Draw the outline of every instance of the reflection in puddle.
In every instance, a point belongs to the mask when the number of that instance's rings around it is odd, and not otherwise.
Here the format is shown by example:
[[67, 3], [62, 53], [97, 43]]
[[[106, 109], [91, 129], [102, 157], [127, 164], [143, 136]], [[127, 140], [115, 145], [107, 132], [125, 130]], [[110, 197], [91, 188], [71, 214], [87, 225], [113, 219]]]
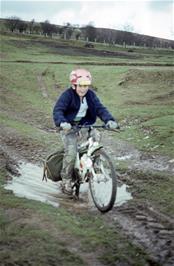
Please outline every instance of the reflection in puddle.
[[[19, 170], [20, 176], [13, 176], [11, 180], [3, 187], [8, 190], [12, 190], [16, 196], [35, 200], [47, 203], [57, 207], [64, 202], [68, 200], [62, 197], [59, 188], [59, 183], [53, 182], [51, 180], [43, 181], [42, 183], [43, 168], [33, 164], [21, 162]], [[132, 198], [131, 194], [125, 190], [127, 187], [124, 183], [122, 186], [117, 188], [116, 206], [119, 206]], [[88, 190], [88, 184], [86, 183], [80, 186], [80, 196], [83, 200], [83, 203], [79, 203], [78, 206], [81, 207], [93, 206], [91, 198], [88, 199], [89, 195]]]
[[127, 201], [131, 199], [132, 199], [131, 193], [127, 191], [127, 187], [129, 187], [125, 184], [122, 185], [117, 187], [117, 194], [115, 206], [119, 206], [126, 202]]

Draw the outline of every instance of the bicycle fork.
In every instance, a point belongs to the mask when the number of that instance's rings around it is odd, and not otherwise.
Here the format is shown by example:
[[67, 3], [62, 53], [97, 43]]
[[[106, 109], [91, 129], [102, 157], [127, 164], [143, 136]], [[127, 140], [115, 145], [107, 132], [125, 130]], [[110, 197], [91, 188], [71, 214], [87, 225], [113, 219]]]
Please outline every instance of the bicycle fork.
[[75, 170], [77, 170], [80, 178], [82, 182], [86, 182], [89, 180], [87, 180], [89, 176], [89, 175], [91, 172], [93, 167], [93, 163], [91, 159], [86, 153], [81, 156], [81, 159], [78, 152], [75, 165]]

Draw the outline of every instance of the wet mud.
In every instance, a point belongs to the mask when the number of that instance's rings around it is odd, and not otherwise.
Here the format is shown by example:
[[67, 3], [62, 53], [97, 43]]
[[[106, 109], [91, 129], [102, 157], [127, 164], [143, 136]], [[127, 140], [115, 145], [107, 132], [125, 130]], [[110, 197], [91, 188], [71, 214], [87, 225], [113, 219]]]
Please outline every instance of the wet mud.
[[[60, 186], [60, 182], [54, 182], [48, 179], [42, 181], [43, 171], [43, 167], [35, 165], [31, 163], [19, 162], [18, 175], [10, 175], [10, 179], [7, 182], [4, 187], [5, 189], [13, 191], [14, 194], [19, 197], [23, 197], [43, 202], [51, 205], [55, 207], [58, 207], [62, 205], [64, 200], [66, 200], [69, 198], [65, 196], [67, 195], [62, 194]], [[78, 207], [79, 208], [94, 209], [94, 205], [91, 198], [88, 187], [88, 183], [83, 183], [80, 188], [80, 200], [76, 200], [74, 203], [74, 208]], [[118, 186], [117, 193], [117, 199], [114, 206], [120, 206], [132, 198], [131, 193], [127, 191], [128, 186], [125, 184], [121, 184], [123, 185]], [[72, 202], [70, 199], [68, 202]]]
[[131, 204], [125, 204], [124, 206], [114, 209], [112, 215], [107, 217], [111, 224], [110, 218], [112, 219], [112, 223], [117, 222], [126, 235], [131, 237], [132, 242], [143, 247], [151, 259], [152, 262], [157, 263], [157, 265], [166, 265], [164, 266], [174, 265], [174, 221], [166, 217], [161, 217], [159, 213], [154, 210], [152, 206], [141, 206], [141, 204], [135, 208], [135, 206], [131, 206]]
[[[149, 202], [140, 203], [131, 187], [127, 189], [128, 175], [118, 174], [120, 189], [118, 189], [116, 204], [110, 212], [101, 217], [107, 221], [107, 223], [113, 226], [119, 225], [120, 229], [131, 241], [145, 250], [151, 260], [146, 265], [160, 265], [169, 266], [174, 265], [174, 219], [157, 211]], [[3, 152], [1, 152], [1, 165], [9, 171], [14, 178], [8, 181], [5, 188], [8, 189], [13, 190], [16, 195], [42, 201], [55, 206], [55, 207], [64, 206], [65, 208], [77, 210], [82, 210], [84, 209], [96, 213], [96, 209], [93, 205], [86, 190], [87, 188], [82, 189], [81, 196], [81, 201], [77, 202], [70, 200], [66, 200], [57, 193], [59, 191], [58, 184], [42, 182], [42, 168], [38, 165], [33, 165], [33, 158], [37, 153], [37, 162], [39, 162], [39, 153], [44, 152], [33, 147], [31, 154], [30, 151], [30, 143], [28, 143], [28, 149], [22, 151], [18, 150], [18, 145], [10, 142], [10, 138], [6, 138], [10, 143], [3, 143]], [[150, 157], [143, 154], [132, 146], [122, 141], [114, 141], [109, 138], [103, 137], [104, 145], [109, 147], [109, 153], [116, 165], [119, 164], [119, 161], [129, 160], [129, 167], [128, 171], [138, 170], [164, 171], [167, 173], [173, 174], [173, 161], [167, 157], [157, 156]], [[23, 195], [21, 195], [21, 190], [25, 191]], [[29, 172], [29, 177], [24, 175]], [[121, 195], [124, 195], [122, 202]], [[22, 189], [18, 189], [22, 186]]]

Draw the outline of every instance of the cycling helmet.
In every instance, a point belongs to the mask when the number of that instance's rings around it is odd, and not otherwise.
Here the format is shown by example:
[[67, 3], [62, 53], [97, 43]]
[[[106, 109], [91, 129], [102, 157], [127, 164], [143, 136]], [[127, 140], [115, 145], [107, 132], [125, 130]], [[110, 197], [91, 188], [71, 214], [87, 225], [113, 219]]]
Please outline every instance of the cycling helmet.
[[84, 69], [75, 69], [77, 70], [73, 70], [70, 74], [70, 81], [72, 85], [91, 85], [92, 79], [90, 72]]

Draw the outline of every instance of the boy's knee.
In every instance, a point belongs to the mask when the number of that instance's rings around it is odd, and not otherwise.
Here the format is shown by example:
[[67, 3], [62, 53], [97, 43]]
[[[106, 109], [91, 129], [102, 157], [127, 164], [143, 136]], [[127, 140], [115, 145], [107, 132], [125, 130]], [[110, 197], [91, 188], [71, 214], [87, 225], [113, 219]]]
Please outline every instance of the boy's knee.
[[76, 156], [76, 151], [72, 150], [70, 150], [66, 153], [65, 153], [64, 157], [64, 161], [68, 162], [66, 163], [69, 164], [73, 164], [75, 162]]

